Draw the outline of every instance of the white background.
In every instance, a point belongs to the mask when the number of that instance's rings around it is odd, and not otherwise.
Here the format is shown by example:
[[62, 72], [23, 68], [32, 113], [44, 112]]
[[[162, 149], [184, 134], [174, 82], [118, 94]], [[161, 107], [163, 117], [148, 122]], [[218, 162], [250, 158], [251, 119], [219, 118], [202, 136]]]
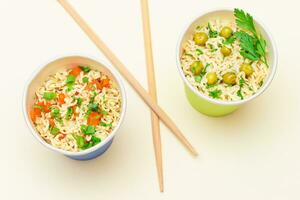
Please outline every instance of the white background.
[[[92, 56], [104, 60], [104, 57], [55, 0], [45, 0], [0, 0], [0, 52], [1, 64], [0, 93], [1, 152], [0, 175], [0, 199], [37, 199], [50, 200], [71, 199], [75, 200], [84, 199], [157, 199], [250, 200], [300, 200], [300, 156], [299, 99], [300, 95], [299, 70], [300, 34], [299, 21], [300, 17], [299, 4], [292, 0], [276, 1], [253, 0], [249, 1], [191, 0], [150, 0], [150, 7], [154, 54], [159, 103], [172, 118], [200, 153], [199, 157], [193, 158], [163, 125], [161, 127], [165, 181], [165, 194], [159, 193], [153, 152], [149, 110], [131, 88], [126, 84], [128, 99], [128, 109], [124, 123], [112, 146], [102, 157], [86, 162], [74, 161], [46, 149], [32, 137], [23, 119], [21, 107], [22, 92], [27, 79], [36, 68], [56, 57], [75, 53]], [[278, 72], [271, 86], [264, 95], [229, 116], [221, 118], [211, 118], [201, 115], [191, 108], [184, 95], [182, 82], [176, 68], [175, 59], [175, 49], [179, 34], [190, 19], [205, 10], [223, 6], [243, 8], [256, 15], [268, 26], [277, 42], [279, 53]], [[70, 0], [72, 4], [145, 87], [147, 87], [140, 7], [140, 0]]]

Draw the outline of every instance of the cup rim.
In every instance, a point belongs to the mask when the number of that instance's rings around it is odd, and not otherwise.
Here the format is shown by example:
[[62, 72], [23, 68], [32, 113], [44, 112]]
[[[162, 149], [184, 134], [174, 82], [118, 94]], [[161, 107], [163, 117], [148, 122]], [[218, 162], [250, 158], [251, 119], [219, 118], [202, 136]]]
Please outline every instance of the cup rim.
[[198, 97], [202, 98], [211, 103], [224, 106], [236, 106], [247, 103], [248, 102], [263, 94], [270, 85], [277, 71], [278, 57], [278, 55], [276, 43], [271, 33], [267, 27], [256, 15], [251, 13], [255, 21], [256, 22], [260, 25], [265, 32], [268, 37], [269, 37], [274, 56], [273, 57], [273, 61], [272, 70], [269, 76], [264, 85], [260, 88], [258, 92], [251, 96], [247, 98], [242, 100], [230, 101], [224, 101], [211, 98], [207, 96], [200, 92], [194, 87], [191, 84], [186, 78], [181, 67], [180, 56], [181, 49], [180, 48], [182, 40], [189, 27], [197, 20], [207, 14], [218, 11], [228, 11], [233, 12], [234, 8], [230, 7], [218, 7], [216, 8], [208, 9], [193, 17], [189, 21], [184, 27], [179, 36], [179, 38], [177, 42], [176, 51], [176, 60], [177, 68], [182, 79], [189, 89], [193, 91], [193, 93], [197, 95]]
[[[84, 156], [96, 151], [101, 148], [113, 139], [123, 122], [125, 116], [127, 104], [127, 98], [125, 90], [124, 84], [119, 73], [114, 69], [112, 65], [102, 60], [89, 55], [84, 55], [80, 53], [72, 54], [57, 56], [49, 60], [45, 63], [36, 68], [31, 74], [27, 80], [25, 84], [23, 95], [22, 104], [23, 115], [25, 119], [27, 126], [30, 130], [31, 134], [43, 145], [49, 149], [67, 156], [73, 157], [76, 156]], [[28, 116], [26, 100], [28, 96], [28, 91], [30, 83], [34, 80], [43, 69], [50, 63], [60, 59], [68, 58], [69, 57], [80, 57], [92, 60], [98, 63], [105, 68], [112, 74], [116, 81], [119, 87], [121, 92], [122, 104], [120, 116], [119, 120], [117, 125], [108, 136], [102, 141], [98, 144], [88, 149], [82, 151], [76, 152], [67, 151], [62, 149], [57, 148], [43, 140], [43, 139], [37, 131], [33, 126]]]

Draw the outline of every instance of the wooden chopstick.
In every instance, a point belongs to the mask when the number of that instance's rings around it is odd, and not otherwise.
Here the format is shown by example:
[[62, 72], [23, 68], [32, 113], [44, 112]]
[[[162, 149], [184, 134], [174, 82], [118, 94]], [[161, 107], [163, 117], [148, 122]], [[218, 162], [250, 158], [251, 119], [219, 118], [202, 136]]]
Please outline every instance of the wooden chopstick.
[[[148, 83], [149, 93], [153, 100], [153, 101], [157, 102], [156, 85], [155, 80], [154, 67], [152, 49], [151, 33], [148, 2], [147, 0], [141, 0], [141, 5], [143, 25], [144, 41], [146, 61], [147, 63], [147, 71]], [[159, 119], [155, 112], [152, 111], [151, 114], [152, 132], [153, 142], [155, 154], [157, 171], [158, 175], [160, 192], [163, 192], [164, 188], [163, 175], [162, 156], [161, 147], [161, 139], [160, 134]]]
[[156, 103], [147, 92], [139, 83], [134, 77], [126, 68], [125, 66], [114, 54], [106, 45], [95, 33], [89, 26], [74, 9], [66, 0], [58, 0], [58, 1], [66, 11], [74, 20], [87, 35], [98, 48], [110, 61], [117, 69], [127, 81], [131, 85], [144, 101], [159, 117], [162, 121], [173, 133], [177, 138], [191, 153], [193, 155], [197, 156], [198, 154], [194, 148], [185, 137], [168, 115], [164, 112], [162, 108], [156, 104]]

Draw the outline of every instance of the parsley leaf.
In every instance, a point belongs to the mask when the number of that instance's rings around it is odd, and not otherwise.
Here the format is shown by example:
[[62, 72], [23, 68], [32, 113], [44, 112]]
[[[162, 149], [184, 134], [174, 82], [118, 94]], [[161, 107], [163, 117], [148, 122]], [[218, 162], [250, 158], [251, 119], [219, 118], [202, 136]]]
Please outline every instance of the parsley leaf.
[[247, 33], [243, 31], [240, 31], [235, 33], [236, 37], [240, 40], [241, 44], [241, 48], [240, 53], [243, 57], [253, 61], [259, 60], [260, 59], [260, 55], [257, 52], [256, 45], [255, 47], [256, 39]]
[[236, 18], [236, 22], [237, 26], [241, 28], [242, 29], [250, 31], [253, 35], [256, 35], [256, 30], [254, 25], [253, 18], [249, 13], [245, 13], [242, 9], [239, 9], [235, 8], [234, 11], [234, 15]]
[[[253, 19], [253, 18], [249, 13], [245, 13], [243, 10], [239, 9], [235, 8], [237, 9], [234, 9], [234, 15], [236, 18], [236, 23], [239, 28], [243, 30], [244, 31], [239, 31], [243, 33], [244, 34], [237, 34], [237, 35], [241, 41], [241, 49], [240, 53], [243, 57], [254, 61], [259, 59], [268, 66], [266, 55], [266, 42], [262, 35], [258, 35], [255, 26]], [[252, 36], [249, 34], [245, 32], [246, 31], [251, 32]]]
[[236, 39], [236, 37], [237, 36], [233, 35], [222, 42], [224, 43], [222, 44], [226, 45], [230, 45], [234, 43]]

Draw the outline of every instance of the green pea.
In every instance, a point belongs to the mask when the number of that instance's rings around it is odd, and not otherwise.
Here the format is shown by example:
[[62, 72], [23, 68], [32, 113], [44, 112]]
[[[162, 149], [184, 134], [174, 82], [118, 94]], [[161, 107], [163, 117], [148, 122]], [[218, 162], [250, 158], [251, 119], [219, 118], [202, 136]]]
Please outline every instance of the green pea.
[[211, 72], [206, 75], [207, 83], [209, 85], [213, 85], [217, 83], [218, 77], [217, 79], [217, 74], [215, 72]]
[[225, 56], [229, 56], [231, 53], [231, 49], [225, 46], [223, 46], [220, 51], [221, 51], [221, 53]]
[[237, 76], [236, 75], [234, 72], [228, 72], [224, 74], [223, 77], [223, 82], [229, 85], [235, 85], [236, 83]]
[[221, 36], [227, 39], [228, 37], [229, 39], [232, 35], [232, 31], [233, 32], [231, 28], [226, 26], [222, 28], [220, 32], [220, 36]]
[[249, 64], [243, 63], [245, 64], [241, 64], [240, 69], [240, 71], [244, 72], [246, 76], [247, 77], [248, 77], [253, 74], [254, 71], [251, 65]]
[[204, 67], [201, 61], [195, 61], [190, 65], [190, 69], [195, 76], [200, 75], [200, 74]]
[[202, 32], [197, 32], [199, 33], [195, 33], [193, 39], [195, 43], [196, 44], [202, 46], [204, 46], [206, 43], [208, 39], [208, 35], [206, 33]]

